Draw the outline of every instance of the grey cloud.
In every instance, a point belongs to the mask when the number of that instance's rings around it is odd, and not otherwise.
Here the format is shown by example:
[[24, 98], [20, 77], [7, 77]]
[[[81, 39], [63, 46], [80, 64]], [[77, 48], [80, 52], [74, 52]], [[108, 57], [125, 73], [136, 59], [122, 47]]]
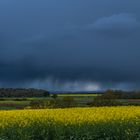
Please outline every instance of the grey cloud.
[[89, 30], [94, 30], [103, 34], [104, 33], [110, 33], [111, 35], [115, 34], [124, 35], [131, 34], [136, 32], [136, 30], [140, 29], [139, 26], [140, 28], [140, 23], [133, 14], [127, 14], [122, 13], [120, 14], [115, 14], [110, 16], [104, 17], [102, 17], [93, 22], [93, 23], [88, 25], [87, 28]]

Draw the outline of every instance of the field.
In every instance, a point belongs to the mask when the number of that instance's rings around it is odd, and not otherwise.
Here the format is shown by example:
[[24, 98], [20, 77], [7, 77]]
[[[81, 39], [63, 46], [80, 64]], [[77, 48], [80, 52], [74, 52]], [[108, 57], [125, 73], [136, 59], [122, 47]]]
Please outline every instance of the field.
[[140, 140], [140, 107], [127, 107], [104, 107], [82, 108], [60, 109], [31, 110], [24, 110], [4, 111], [0, 111], [0, 140]]
[[[52, 98], [48, 97], [41, 98], [37, 97], [33, 97], [31, 98], [1, 98], [0, 103], [0, 110], [4, 110], [19, 109], [23, 109], [29, 106], [30, 102], [34, 100], [34, 101], [41, 100], [49, 100]], [[76, 101], [78, 102], [79, 106], [85, 106], [87, 102], [91, 101], [95, 98], [93, 97], [99, 96], [99, 94], [58, 94], [58, 97], [56, 98], [61, 99], [64, 97], [73, 97], [75, 100]]]
[[[10, 97], [4, 98], [0, 98], [0, 140], [140, 140], [140, 99], [117, 99], [117, 101], [121, 102], [123, 106], [111, 107], [92, 107], [86, 103], [92, 102], [98, 96], [102, 97], [98, 94], [58, 94], [55, 98], [51, 95], [48, 97], [36, 97], [28, 98], [30, 97], [18, 98], [14, 98]], [[35, 103], [36, 106], [39, 102], [41, 106], [44, 101], [46, 103], [52, 101], [59, 101], [60, 105], [66, 105], [60, 107], [58, 103], [53, 109], [41, 109], [37, 108], [33, 109], [34, 106], [31, 105], [31, 103]], [[72, 107], [68, 106], [72, 101], [76, 102], [76, 106]], [[136, 106], [130, 106], [134, 104]], [[48, 108], [48, 106], [45, 107]]]
[[[47, 101], [53, 99], [50, 97], [36, 97], [28, 98], [30, 97], [26, 98], [27, 97], [21, 98], [21, 97], [16, 98], [12, 98], [8, 97], [10, 98], [0, 98], [0, 110], [11, 110], [24, 109], [29, 107], [30, 106], [30, 102], [32, 101], [36, 101], [40, 100]], [[92, 102], [93, 101], [95, 97], [100, 96], [100, 94], [57, 94], [57, 99], [63, 99], [65, 97], [70, 97], [75, 98], [73, 99], [77, 102], [77, 106], [80, 107], [88, 107], [87, 104], [88, 102]], [[140, 99], [118, 99], [119, 102], [123, 103], [124, 106], [125, 104], [125, 106], [129, 104], [133, 105], [138, 104], [136, 105], [140, 105]]]
[[100, 94], [58, 94], [58, 97], [66, 97], [64, 96], [73, 97], [93, 97], [100, 96]]

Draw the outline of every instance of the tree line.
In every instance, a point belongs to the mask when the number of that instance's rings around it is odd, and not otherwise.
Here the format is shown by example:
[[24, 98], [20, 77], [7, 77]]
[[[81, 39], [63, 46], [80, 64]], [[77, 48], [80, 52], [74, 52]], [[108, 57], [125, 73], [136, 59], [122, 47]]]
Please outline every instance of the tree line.
[[129, 91], [115, 90], [108, 90], [103, 93], [105, 94], [101, 94], [103, 95], [99, 98], [108, 99], [140, 99], [140, 91]]
[[28, 88], [30, 89], [20, 88], [0, 88], [0, 97], [45, 97], [50, 96], [50, 95], [49, 91], [44, 90], [40, 89]]

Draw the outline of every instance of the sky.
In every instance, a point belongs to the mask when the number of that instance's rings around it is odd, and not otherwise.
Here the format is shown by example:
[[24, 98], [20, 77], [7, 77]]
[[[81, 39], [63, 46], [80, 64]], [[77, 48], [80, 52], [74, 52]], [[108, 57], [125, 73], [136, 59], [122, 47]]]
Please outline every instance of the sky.
[[14, 87], [35, 88], [39, 88], [58, 91], [98, 91], [108, 89], [139, 90], [140, 88], [140, 10], [140, 0], [134, 0], [68, 0], [26, 0], [22, 1], [16, 0], [1, 0], [0, 3], [0, 87]]

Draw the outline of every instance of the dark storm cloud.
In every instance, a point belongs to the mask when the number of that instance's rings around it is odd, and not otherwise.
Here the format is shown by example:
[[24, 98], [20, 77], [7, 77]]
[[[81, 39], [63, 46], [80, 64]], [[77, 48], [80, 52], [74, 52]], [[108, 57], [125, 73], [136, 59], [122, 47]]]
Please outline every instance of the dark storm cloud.
[[0, 3], [0, 80], [0, 86], [5, 86], [20, 87], [18, 86], [45, 88], [56, 90], [99, 90], [107, 88], [120, 88], [125, 89], [140, 88], [140, 67], [139, 63], [140, 55], [140, 47], [139, 49], [140, 42], [139, 38], [140, 34], [140, 18], [139, 1], [125, 0], [120, 0], [116, 1], [110, 0], [102, 1], [104, 0], [91, 0], [87, 1], [81, 0], [69, 1], [61, 0], [59, 1], [55, 0], [47, 1], [43, 0], [39, 1], [35, 0], [25, 1], [19, 1], [15, 0], [11, 1], [7, 0], [2, 0]]

